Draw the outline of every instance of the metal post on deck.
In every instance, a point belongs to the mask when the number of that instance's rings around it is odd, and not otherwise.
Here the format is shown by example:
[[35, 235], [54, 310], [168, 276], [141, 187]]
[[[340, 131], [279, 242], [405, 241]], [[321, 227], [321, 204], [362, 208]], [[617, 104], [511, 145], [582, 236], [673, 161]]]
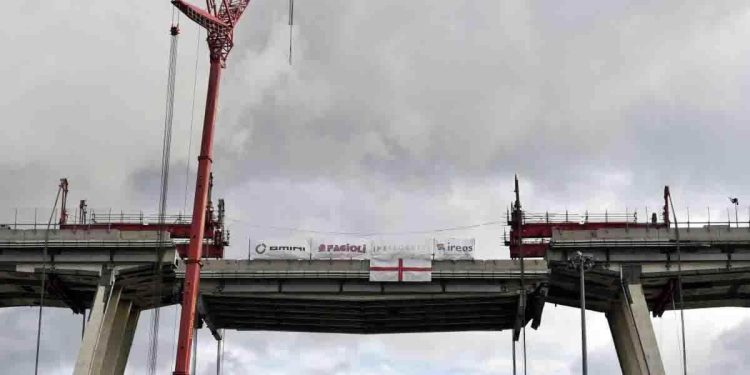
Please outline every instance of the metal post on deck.
[[587, 343], [586, 322], [585, 313], [586, 309], [585, 304], [585, 272], [593, 268], [594, 264], [593, 256], [589, 255], [584, 255], [579, 251], [568, 259], [568, 266], [573, 269], [579, 271], [580, 293], [581, 326], [582, 348], [582, 375], [588, 375], [587, 362]]

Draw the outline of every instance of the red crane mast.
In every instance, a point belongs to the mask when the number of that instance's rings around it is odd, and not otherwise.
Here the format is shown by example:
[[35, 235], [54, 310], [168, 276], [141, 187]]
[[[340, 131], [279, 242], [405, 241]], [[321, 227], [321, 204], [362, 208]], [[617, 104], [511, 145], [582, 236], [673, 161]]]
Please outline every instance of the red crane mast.
[[202, 248], [209, 181], [212, 167], [212, 150], [221, 71], [226, 65], [226, 60], [233, 45], [233, 30], [251, 0], [221, 0], [218, 7], [215, 0], [206, 0], [206, 11], [182, 0], [173, 0], [172, 4], [189, 18], [207, 30], [207, 41], [210, 53], [210, 70], [200, 151], [192, 219], [190, 231], [190, 240], [186, 262], [186, 273], [183, 287], [182, 304], [175, 370], [174, 375], [190, 375], [191, 350], [193, 339], [193, 330], [196, 318], [196, 309], [200, 278], [200, 262], [202, 254]]

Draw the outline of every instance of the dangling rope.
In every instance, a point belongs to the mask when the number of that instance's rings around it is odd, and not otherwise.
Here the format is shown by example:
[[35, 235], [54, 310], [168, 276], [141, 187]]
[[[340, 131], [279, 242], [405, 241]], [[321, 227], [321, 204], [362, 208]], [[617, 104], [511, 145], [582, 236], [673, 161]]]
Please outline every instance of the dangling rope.
[[[176, 339], [177, 339], [176, 335], [177, 327], [177, 319], [179, 307], [179, 304], [178, 304], [174, 306], [173, 323], [173, 333], [171, 342], [172, 342], [171, 358], [177, 357], [176, 356]], [[172, 362], [172, 371], [174, 371], [176, 363]]]
[[292, 56], [293, 48], [292, 50], [293, 40], [293, 22], [294, 4], [294, 0], [289, 0], [289, 17], [288, 15], [289, 23], [289, 65], [292, 65]]
[[[677, 320], [677, 310], [675, 304], [674, 298], [672, 298], [672, 307], [673, 317], [676, 322]], [[680, 329], [677, 327], [675, 327], [676, 341], [679, 342], [681, 341], [680, 333]], [[681, 368], [684, 373], [685, 370], [685, 364], [683, 360], [682, 356], [680, 356], [680, 360]], [[678, 351], [681, 355], [682, 353], [682, 347], [677, 345]]]
[[678, 270], [677, 278], [678, 280], [678, 293], [680, 308], [681, 331], [682, 335], [682, 344], [683, 374], [687, 375], [687, 365], [686, 344], [685, 331], [684, 308], [684, 302], [682, 286], [682, 275], [681, 252], [679, 232], [679, 227], [674, 206], [672, 200], [671, 190], [668, 194], [669, 201], [673, 216], [673, 220], [675, 225], [675, 234]]
[[198, 329], [199, 328], [195, 327], [193, 336], [194, 338], [192, 351], [193, 349], [192, 360], [192, 369], [191, 373], [195, 374], [196, 372], [197, 374], [197, 366], [198, 350], [197, 352], [198, 344]]
[[226, 339], [227, 338], [225, 329], [222, 329], [222, 339], [223, 337], [221, 348], [221, 364], [220, 371], [219, 375], [223, 373], [225, 353], [225, 349]]
[[223, 345], [224, 333], [222, 329], [221, 334], [221, 340], [217, 340], [217, 348], [216, 369], [216, 375], [220, 375], [221, 374], [223, 357]]
[[172, 12], [172, 25], [170, 29], [171, 40], [168, 70], [168, 77], [166, 97], [166, 108], [163, 137], [161, 176], [161, 186], [159, 202], [158, 231], [157, 258], [154, 281], [157, 295], [156, 305], [151, 312], [151, 316], [149, 337], [148, 370], [150, 375], [155, 375], [158, 356], [159, 326], [160, 314], [159, 304], [161, 300], [161, 261], [163, 257], [165, 234], [165, 219], [168, 189], [172, 130], [174, 106], [174, 93], [177, 59], [177, 52], [179, 29], [179, 14], [175, 22], [175, 12], [173, 7]]
[[513, 332], [512, 334], [511, 332], [512, 350], [512, 361], [513, 371], [513, 375], [517, 375], [516, 353], [516, 344], [514, 336]]
[[40, 344], [42, 329], [42, 323], [44, 299], [45, 294], [48, 247], [49, 235], [52, 219], [53, 219], [63, 185], [61, 183], [58, 189], [53, 207], [47, 226], [43, 250], [43, 264], [41, 281], [40, 300], [38, 318], [36, 342], [35, 367], [35, 375], [38, 375], [39, 364]]

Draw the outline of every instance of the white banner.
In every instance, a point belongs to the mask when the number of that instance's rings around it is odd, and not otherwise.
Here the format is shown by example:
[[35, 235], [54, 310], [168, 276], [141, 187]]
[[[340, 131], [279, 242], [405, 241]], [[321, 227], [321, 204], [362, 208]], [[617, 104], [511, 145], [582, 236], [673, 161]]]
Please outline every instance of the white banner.
[[457, 238], [451, 238], [443, 240], [436, 240], [434, 248], [434, 260], [469, 260], [474, 259], [475, 247], [475, 239], [471, 238], [472, 239], [464, 238], [463, 239]]
[[249, 251], [250, 259], [310, 259], [310, 253], [309, 242], [305, 240], [287, 240], [273, 240], [257, 241], [251, 242]]
[[428, 240], [423, 242], [401, 243], [391, 243], [378, 241], [374, 241], [370, 253], [370, 259], [397, 259], [401, 258], [422, 259], [431, 259], [433, 240]]
[[400, 259], [370, 259], [370, 267], [369, 280], [373, 282], [431, 282], [432, 261], [428, 259]]
[[361, 260], [368, 259], [369, 255], [369, 251], [371, 244], [369, 240], [361, 239], [336, 239], [326, 240], [314, 239], [311, 243], [311, 251], [313, 259], [356, 259]]

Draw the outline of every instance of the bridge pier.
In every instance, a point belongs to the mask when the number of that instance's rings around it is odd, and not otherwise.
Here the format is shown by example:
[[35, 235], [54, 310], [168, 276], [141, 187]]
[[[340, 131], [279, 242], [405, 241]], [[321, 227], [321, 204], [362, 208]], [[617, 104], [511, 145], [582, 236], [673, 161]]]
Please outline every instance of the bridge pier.
[[613, 302], [606, 315], [610, 328], [623, 375], [664, 375], [665, 373], [648, 308], [641, 284], [630, 284], [622, 286], [625, 293], [621, 293], [619, 299]]
[[122, 287], [114, 284], [111, 271], [105, 271], [98, 286], [88, 322], [85, 331], [74, 370], [74, 375], [119, 375], [124, 373], [140, 311], [129, 301], [122, 298]]

